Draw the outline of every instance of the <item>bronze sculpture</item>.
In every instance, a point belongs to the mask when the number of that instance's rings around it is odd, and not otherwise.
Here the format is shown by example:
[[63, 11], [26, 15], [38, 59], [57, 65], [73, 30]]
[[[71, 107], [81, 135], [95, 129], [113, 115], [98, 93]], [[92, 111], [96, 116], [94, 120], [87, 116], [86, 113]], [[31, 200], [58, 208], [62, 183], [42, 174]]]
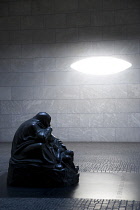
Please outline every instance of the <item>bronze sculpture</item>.
[[50, 125], [51, 120], [51, 116], [45, 112], [39, 112], [36, 116], [24, 122], [20, 126], [17, 130], [13, 139], [12, 145], [11, 156], [9, 163], [8, 176], [7, 180], [9, 185], [18, 186], [33, 186], [50, 187], [69, 186], [74, 185], [78, 183], [79, 179], [78, 167], [74, 167], [73, 158], [74, 154], [73, 151], [67, 150], [66, 146], [57, 138], [52, 134], [52, 129]]

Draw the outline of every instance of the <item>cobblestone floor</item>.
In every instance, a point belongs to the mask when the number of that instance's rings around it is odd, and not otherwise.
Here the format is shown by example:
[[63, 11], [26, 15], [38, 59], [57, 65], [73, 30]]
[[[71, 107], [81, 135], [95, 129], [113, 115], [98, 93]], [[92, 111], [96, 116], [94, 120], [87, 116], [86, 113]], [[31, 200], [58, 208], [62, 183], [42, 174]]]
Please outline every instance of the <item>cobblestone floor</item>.
[[[41, 199], [35, 198], [30, 198], [32, 199], [25, 198], [27, 199], [24, 198], [20, 199], [0, 199], [0, 209], [3, 210], [13, 210], [18, 209], [22, 210], [24, 209], [28, 210], [32, 209], [39, 210], [140, 210], [140, 202], [135, 201], [113, 200], [103, 200], [83, 199], [75, 199], [63, 198], [59, 199], [51, 198], [39, 198]], [[14, 200], [14, 204], [13, 206], [13, 202]]]
[[[74, 150], [75, 156], [75, 164], [79, 166], [81, 172], [88, 172], [92, 173], [95, 172], [118, 173], [122, 172], [127, 174], [128, 173], [140, 173], [140, 143], [65, 143], [68, 149]], [[0, 210], [13, 210], [17, 209], [24, 210], [22, 209], [51, 210], [49, 209], [56, 210], [89, 210], [93, 209], [108, 210], [140, 210], [140, 201], [104, 200], [85, 199], [71, 198], [0, 198]], [[8, 163], [10, 156], [11, 144], [4, 144], [0, 143], [0, 175], [7, 171], [8, 167]]]
[[75, 164], [80, 166], [79, 167], [81, 172], [123, 172], [136, 173], [140, 173], [140, 143], [86, 143], [66, 143], [67, 147], [71, 149], [75, 152]]

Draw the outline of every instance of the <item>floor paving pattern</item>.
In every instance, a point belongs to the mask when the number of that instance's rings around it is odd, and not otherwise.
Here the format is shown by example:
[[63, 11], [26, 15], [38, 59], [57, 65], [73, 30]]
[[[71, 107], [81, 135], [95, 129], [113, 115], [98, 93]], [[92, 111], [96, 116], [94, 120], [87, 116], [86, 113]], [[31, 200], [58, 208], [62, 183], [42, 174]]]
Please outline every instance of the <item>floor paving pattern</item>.
[[79, 185], [74, 188], [52, 189], [11, 188], [7, 188], [6, 183], [6, 179], [8, 166], [8, 162], [10, 157], [11, 144], [0, 144], [0, 210], [11, 210], [18, 209], [22, 210], [26, 209], [47, 210], [53, 209], [54, 210], [89, 210], [93, 209], [108, 210], [140, 210], [140, 143], [78, 143], [66, 143], [67, 148], [73, 150], [75, 154], [75, 164], [80, 166], [80, 180]]
[[75, 164], [79, 165], [80, 171], [83, 172], [108, 172], [112, 173], [113, 172], [117, 172], [140, 173], [140, 143], [90, 143], [81, 142], [83, 143], [67, 143], [68, 148], [72, 149], [75, 153]]
[[1, 199], [0, 197], [0, 209], [3, 210], [13, 210], [17, 209], [24, 210], [29, 210], [33, 209], [38, 210], [139, 210], [140, 208], [140, 202], [134, 201], [115, 200], [111, 200], [91, 199], [83, 199], [59, 198], [29, 198], [31, 199], [26, 198], [16, 199], [18, 198], [12, 199], [11, 198], [5, 199]]

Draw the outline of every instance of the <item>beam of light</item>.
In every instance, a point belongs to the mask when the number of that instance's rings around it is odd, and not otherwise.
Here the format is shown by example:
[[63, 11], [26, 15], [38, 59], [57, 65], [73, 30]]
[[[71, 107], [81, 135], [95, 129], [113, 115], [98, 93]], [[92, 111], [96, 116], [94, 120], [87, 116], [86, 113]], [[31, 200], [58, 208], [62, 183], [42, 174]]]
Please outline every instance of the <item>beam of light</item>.
[[83, 59], [72, 64], [71, 63], [71, 68], [73, 68], [73, 69], [86, 74], [99, 75], [105, 75], [114, 74], [123, 71], [132, 66], [132, 64], [124, 60], [113, 57], [103, 56], [99, 56], [97, 57], [91, 57], [84, 59]]

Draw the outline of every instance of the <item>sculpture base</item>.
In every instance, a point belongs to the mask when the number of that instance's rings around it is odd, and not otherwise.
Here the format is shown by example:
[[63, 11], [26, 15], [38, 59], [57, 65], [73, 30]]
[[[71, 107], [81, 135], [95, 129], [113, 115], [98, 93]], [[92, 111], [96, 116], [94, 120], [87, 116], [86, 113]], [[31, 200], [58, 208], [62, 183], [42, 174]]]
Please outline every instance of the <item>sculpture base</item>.
[[70, 168], [56, 169], [50, 169], [40, 166], [36, 165], [18, 164], [12, 164], [10, 163], [9, 165], [7, 182], [9, 186], [10, 185], [13, 186], [32, 187], [62, 187], [76, 185], [79, 181], [79, 174], [75, 171]]

